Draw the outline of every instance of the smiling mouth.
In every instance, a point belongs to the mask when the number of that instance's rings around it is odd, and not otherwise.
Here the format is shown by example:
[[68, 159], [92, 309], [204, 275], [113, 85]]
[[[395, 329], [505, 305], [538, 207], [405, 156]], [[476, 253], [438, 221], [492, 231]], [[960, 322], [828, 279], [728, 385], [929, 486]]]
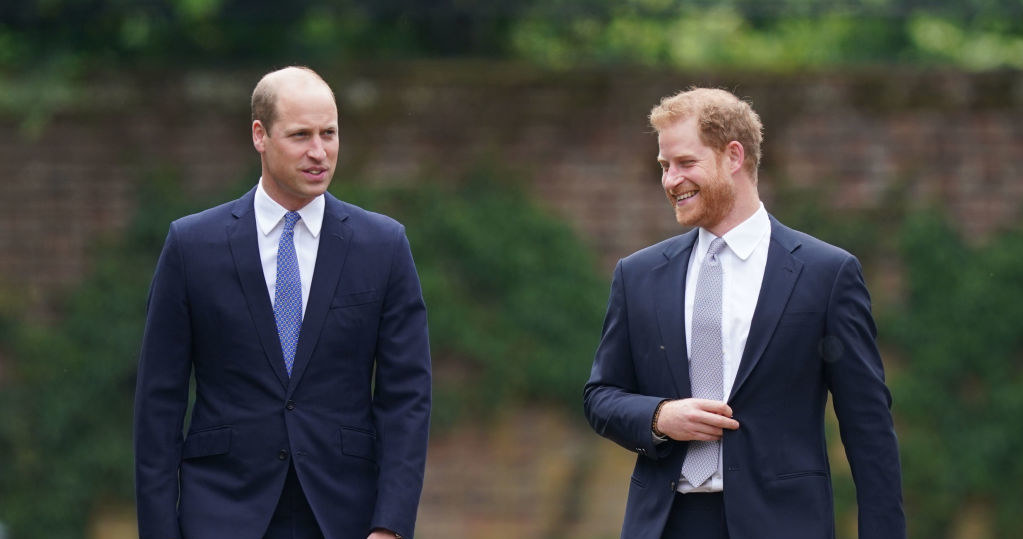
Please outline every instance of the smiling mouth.
[[676, 203], [680, 202], [687, 199], [691, 198], [700, 192], [698, 190], [694, 190], [690, 191], [676, 195], [675, 198]]

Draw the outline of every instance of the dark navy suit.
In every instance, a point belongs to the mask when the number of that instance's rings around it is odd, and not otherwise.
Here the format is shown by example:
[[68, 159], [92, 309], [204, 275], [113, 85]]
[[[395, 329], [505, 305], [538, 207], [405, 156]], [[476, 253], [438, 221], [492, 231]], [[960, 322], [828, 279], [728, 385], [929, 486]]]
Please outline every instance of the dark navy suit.
[[[136, 485], [140, 539], [261, 539], [280, 497], [289, 466], [293, 466], [318, 523], [327, 539], [364, 539], [375, 526], [412, 536], [424, 473], [430, 404], [430, 365], [425, 306], [404, 228], [393, 220], [327, 196], [316, 262], [291, 377], [287, 374], [260, 259], [253, 205], [254, 189], [240, 199], [173, 222], [152, 282], [138, 377], [135, 412]], [[194, 371], [196, 399], [187, 436], [182, 435], [190, 375]]]
[[[834, 512], [824, 427], [825, 406], [830, 392], [857, 490], [860, 538], [869, 539], [904, 539], [906, 531], [902, 507], [900, 462], [881, 359], [875, 343], [876, 330], [859, 262], [847, 252], [784, 226], [772, 217], [770, 243], [762, 286], [735, 382], [727, 400], [741, 428], [725, 432], [722, 440], [725, 518], [730, 539], [825, 539], [834, 537]], [[585, 414], [595, 431], [638, 454], [629, 492], [622, 538], [660, 538], [672, 505], [688, 443], [670, 441], [655, 445], [651, 433], [651, 419], [659, 401], [691, 396], [684, 325], [684, 294], [688, 263], [698, 231], [694, 230], [642, 250], [620, 261], [616, 267], [602, 337], [584, 393]]]

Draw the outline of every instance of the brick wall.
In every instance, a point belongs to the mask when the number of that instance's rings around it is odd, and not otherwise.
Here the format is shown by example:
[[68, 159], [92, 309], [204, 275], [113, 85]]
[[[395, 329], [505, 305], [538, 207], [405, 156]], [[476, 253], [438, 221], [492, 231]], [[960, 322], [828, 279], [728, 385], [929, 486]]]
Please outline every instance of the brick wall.
[[[898, 185], [913, 203], [941, 203], [969, 235], [981, 237], [1016, 222], [1023, 193], [1023, 85], [1023, 73], [985, 74], [890, 72], [777, 76], [736, 74], [725, 76], [634, 71], [544, 72], [512, 66], [458, 63], [417, 63], [326, 74], [337, 92], [342, 111], [342, 161], [337, 182], [352, 178], [400, 184], [428, 177], [458, 177], [467, 167], [493, 163], [520, 174], [544, 204], [569, 220], [600, 255], [604, 272], [621, 255], [679, 231], [659, 192], [655, 141], [644, 115], [660, 97], [692, 84], [723, 86], [753, 100], [767, 127], [760, 191], [770, 207], [773, 186], [782, 181], [797, 185], [829, 183], [835, 187], [834, 206], [871, 207]], [[0, 207], [0, 293], [46, 312], [54, 295], [75, 282], [88, 265], [88, 247], [95, 237], [117, 232], [131, 214], [135, 185], [156, 167], [169, 167], [182, 173], [189, 191], [201, 197], [256, 173], [258, 161], [249, 139], [247, 95], [259, 74], [251, 72], [173, 74], [161, 79], [128, 76], [93, 85], [37, 132], [28, 136], [10, 111], [0, 122], [0, 172], [6, 185]]]

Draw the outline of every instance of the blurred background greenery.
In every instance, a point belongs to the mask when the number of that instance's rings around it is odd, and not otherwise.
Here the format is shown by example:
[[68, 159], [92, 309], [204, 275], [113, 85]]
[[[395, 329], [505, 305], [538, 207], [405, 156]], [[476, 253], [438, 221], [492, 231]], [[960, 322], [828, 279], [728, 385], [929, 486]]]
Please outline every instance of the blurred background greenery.
[[[688, 84], [711, 82], [779, 97], [777, 102], [753, 101], [766, 119], [764, 188], [769, 209], [787, 223], [851, 250], [862, 259], [873, 291], [903, 453], [911, 537], [969, 539], [1023, 537], [1016, 513], [1023, 502], [1023, 371], [1019, 363], [1023, 334], [1023, 230], [1017, 222], [1023, 133], [981, 129], [938, 141], [899, 127], [905, 118], [937, 125], [931, 134], [966, 123], [1018, 117], [1023, 94], [1023, 1], [1017, 0], [719, 0], [491, 0], [247, 0], [8, 0], [0, 5], [0, 135], [11, 147], [41, 150], [36, 156], [9, 149], [2, 159], [10, 197], [0, 234], [6, 260], [0, 268], [0, 489], [0, 539], [131, 538], [131, 404], [146, 289], [170, 220], [235, 196], [251, 186], [257, 172], [254, 153], [223, 152], [218, 166], [229, 172], [213, 187], [190, 184], [189, 150], [141, 157], [128, 142], [139, 135], [109, 118], [150, 105], [171, 79], [191, 81], [191, 101], [154, 114], [167, 122], [183, 110], [200, 115], [223, 109], [238, 122], [230, 146], [247, 144], [246, 95], [258, 74], [280, 65], [303, 63], [323, 72], [342, 100], [343, 166], [333, 190], [336, 195], [406, 223], [429, 307], [436, 376], [434, 428], [420, 530], [421, 537], [617, 537], [632, 457], [589, 432], [580, 414], [580, 392], [596, 347], [613, 259], [677, 232], [668, 214], [651, 216], [658, 200], [652, 140], [641, 117], [654, 101], [648, 94], [596, 93], [630, 77], [666, 81], [650, 92], [656, 98]], [[554, 129], [501, 125], [533, 141], [527, 153], [505, 153], [497, 142], [477, 152], [443, 154], [424, 163], [403, 158], [409, 141], [373, 140], [393, 153], [380, 157], [358, 142], [381, 116], [393, 123], [430, 123], [428, 150], [451, 149], [467, 142], [451, 135], [504, 117], [494, 110], [469, 119], [416, 113], [414, 103], [432, 107], [444, 99], [411, 95], [381, 114], [359, 112], [386, 98], [378, 87], [395, 81], [475, 95], [496, 88], [530, 88], [530, 95], [574, 110], [549, 122], [582, 124], [573, 134], [586, 141], [617, 107], [636, 117], [622, 135], [594, 146], [608, 153], [571, 156], [571, 170], [522, 161], [524, 157], [574, 151]], [[868, 196], [851, 194], [842, 174], [870, 169], [882, 147], [832, 143], [829, 169], [797, 169], [789, 146], [816, 148], [819, 139], [779, 141], [776, 135], [803, 118], [853, 131], [861, 117], [893, 113], [891, 136], [962, 159], [876, 172], [886, 180]], [[119, 176], [116, 190], [100, 178], [59, 200], [100, 222], [82, 244], [69, 244], [25, 225], [20, 208], [60, 212], [14, 194], [48, 197], [74, 168], [57, 168], [36, 191], [14, 186], [36, 182], [38, 167], [73, 159]], [[855, 537], [854, 492], [831, 424], [839, 537]], [[78, 255], [88, 259], [71, 274], [39, 285], [15, 258]], [[954, 209], [998, 187], [1011, 216], [977, 230], [990, 206]], [[597, 180], [595, 168], [616, 170], [650, 205], [639, 205]], [[622, 208], [620, 216], [579, 206], [573, 194], [595, 190]], [[849, 76], [838, 111], [814, 104], [832, 79]], [[906, 73], [919, 73], [911, 90], [878, 92], [900, 86]], [[650, 161], [650, 168], [621, 166], [627, 156]], [[49, 145], [67, 125], [74, 142]], [[534, 106], [497, 102], [494, 109]], [[637, 228], [624, 239], [610, 232]], [[785, 99], [786, 88], [808, 89]]]

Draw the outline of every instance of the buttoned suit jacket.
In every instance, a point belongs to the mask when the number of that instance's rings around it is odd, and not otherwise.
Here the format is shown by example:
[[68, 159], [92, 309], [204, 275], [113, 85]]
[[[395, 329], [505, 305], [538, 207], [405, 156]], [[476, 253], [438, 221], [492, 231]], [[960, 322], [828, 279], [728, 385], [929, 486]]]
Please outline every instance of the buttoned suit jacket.
[[[317, 521], [327, 539], [364, 539], [373, 527], [383, 527], [411, 538], [423, 481], [429, 420], [431, 376], [425, 305], [404, 228], [396, 221], [341, 201], [328, 193], [313, 276], [291, 376], [287, 374], [257, 244], [253, 189], [240, 199], [172, 222], [151, 286], [137, 380], [134, 435], [138, 519], [141, 539], [260, 539], [280, 497], [289, 464], [293, 464]], [[191, 373], [195, 382], [195, 399], [187, 436], [182, 433]]]
[[[740, 427], [722, 435], [724, 506], [731, 539], [825, 539], [834, 536], [834, 510], [825, 433], [825, 407], [830, 391], [857, 491], [859, 535], [866, 539], [903, 539], [906, 533], [901, 498], [901, 475], [897, 444], [890, 412], [891, 398], [885, 382], [868, 295], [858, 262], [850, 253], [784, 226], [771, 216], [771, 234], [763, 282], [734, 384], [727, 400]], [[585, 415], [597, 433], [638, 454], [629, 490], [622, 536], [628, 539], [660, 538], [671, 508], [688, 442], [671, 440], [655, 445], [651, 431], [652, 415], [661, 400], [691, 397], [685, 333], [684, 300], [688, 263], [699, 231], [692, 230], [621, 259], [616, 266], [601, 339], [584, 393]]]

